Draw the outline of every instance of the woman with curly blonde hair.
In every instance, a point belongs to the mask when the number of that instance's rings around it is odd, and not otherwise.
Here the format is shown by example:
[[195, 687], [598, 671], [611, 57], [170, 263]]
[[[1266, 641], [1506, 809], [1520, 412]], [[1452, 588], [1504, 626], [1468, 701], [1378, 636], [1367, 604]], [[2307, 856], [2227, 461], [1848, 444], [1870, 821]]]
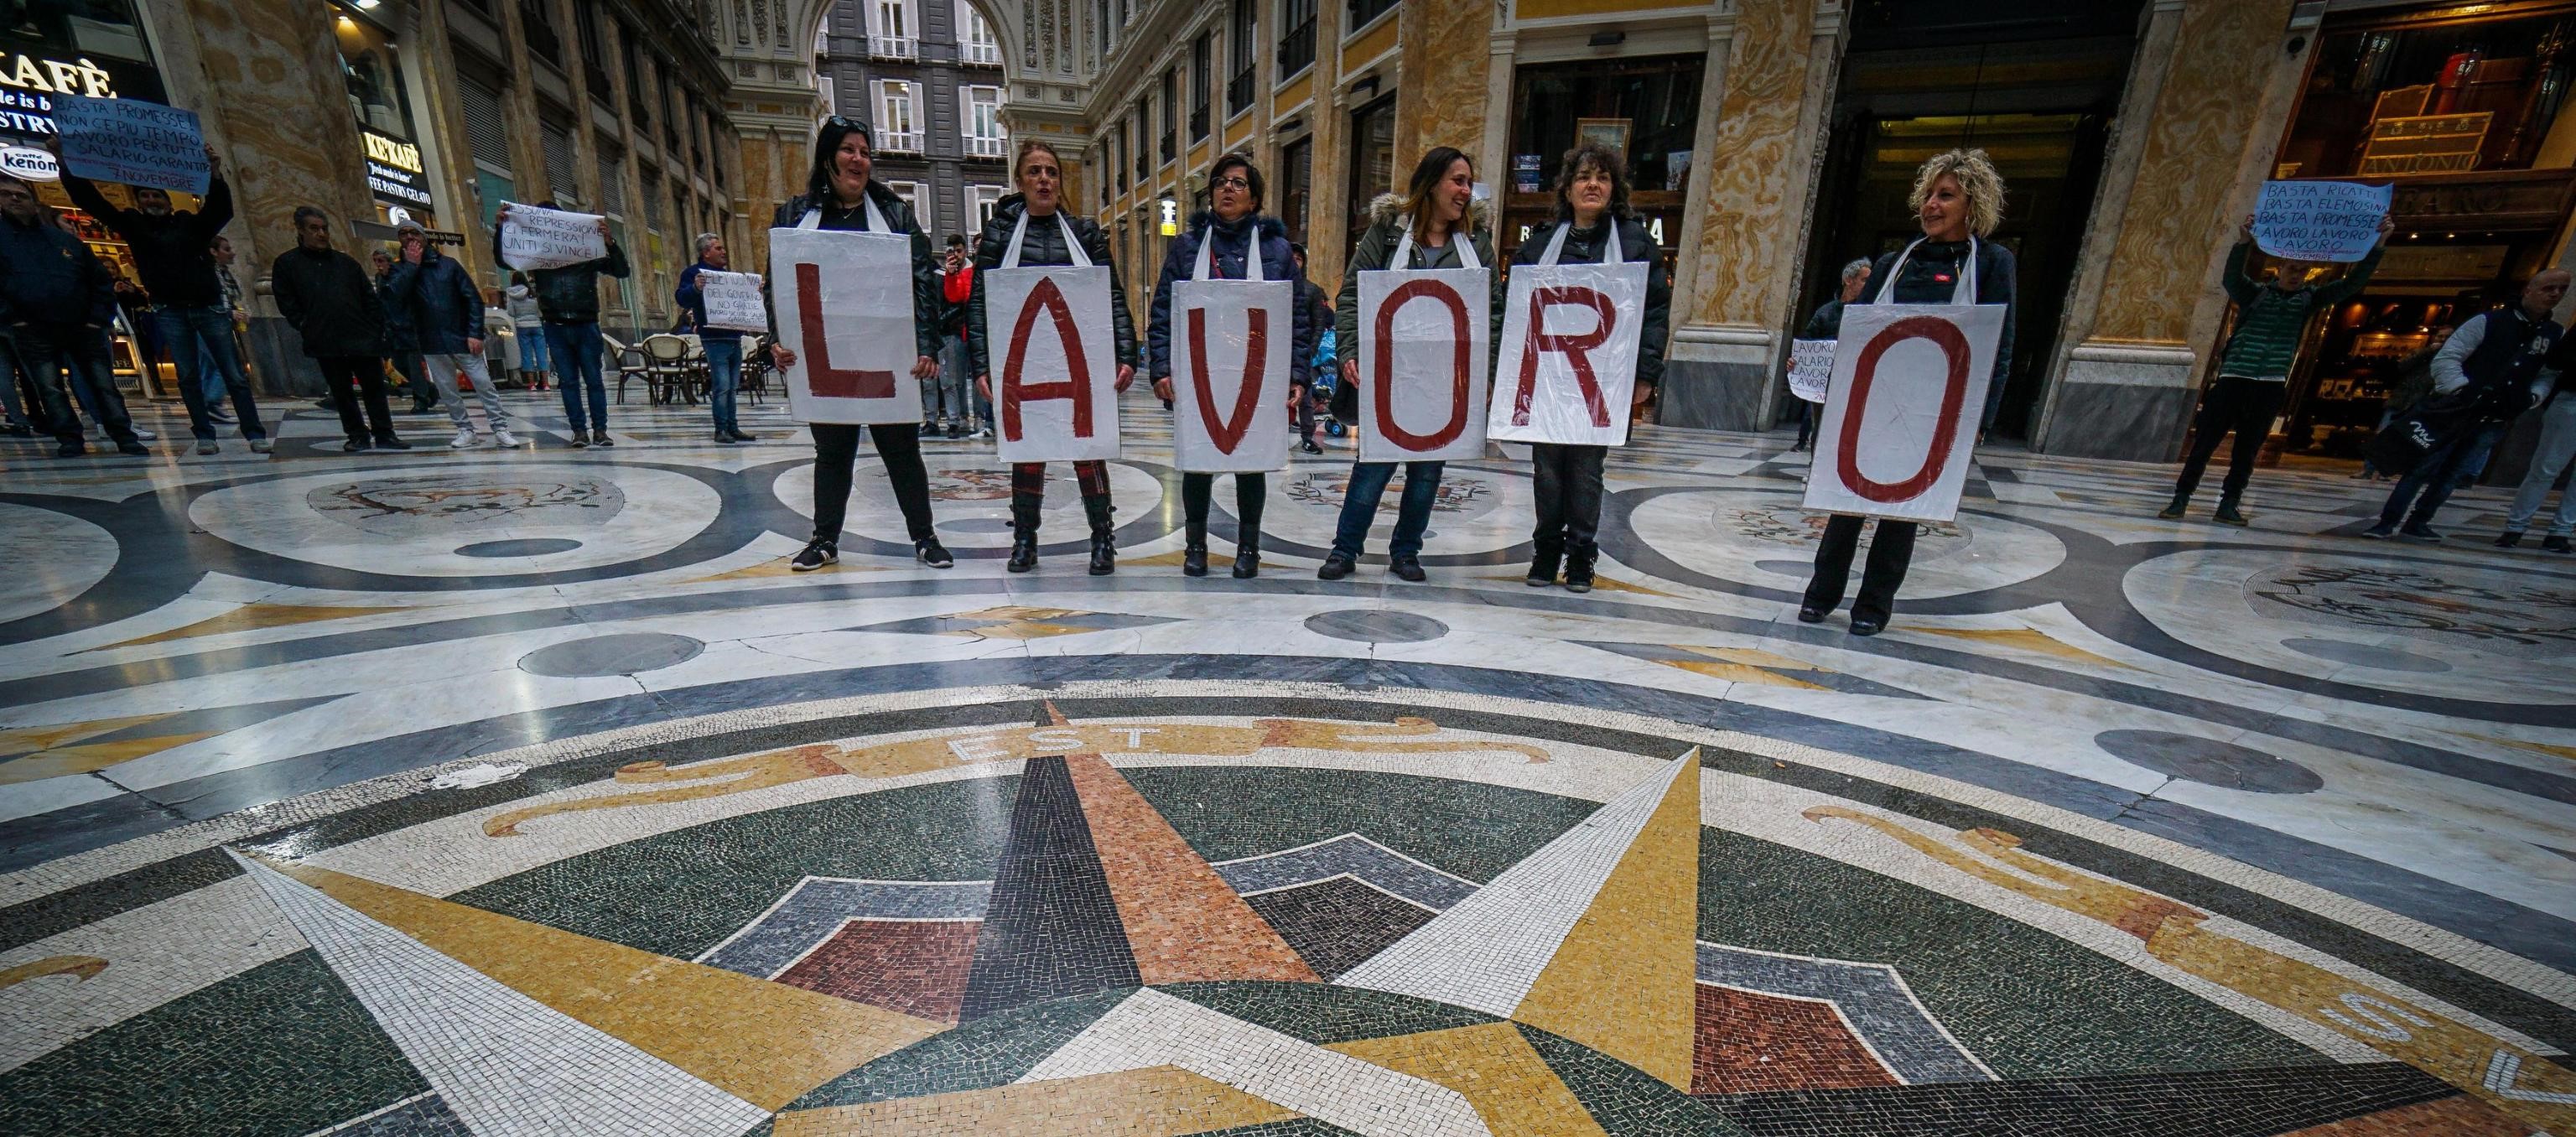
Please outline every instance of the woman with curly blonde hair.
[[[2004, 181], [1981, 149], [1956, 149], [1931, 157], [1920, 168], [1909, 200], [1923, 235], [1901, 252], [1882, 256], [1873, 265], [1870, 288], [1850, 304], [2000, 304], [2006, 308], [1981, 422], [1990, 425], [2006, 380], [2014, 342], [2015, 260], [2008, 248], [1985, 240], [2001, 222]], [[1851, 613], [1850, 630], [1854, 635], [1873, 636], [1884, 628], [1909, 565], [1918, 529], [1915, 522], [1880, 519]], [[1828, 519], [1798, 617], [1804, 623], [1819, 623], [1842, 602], [1864, 517], [1838, 514]]]

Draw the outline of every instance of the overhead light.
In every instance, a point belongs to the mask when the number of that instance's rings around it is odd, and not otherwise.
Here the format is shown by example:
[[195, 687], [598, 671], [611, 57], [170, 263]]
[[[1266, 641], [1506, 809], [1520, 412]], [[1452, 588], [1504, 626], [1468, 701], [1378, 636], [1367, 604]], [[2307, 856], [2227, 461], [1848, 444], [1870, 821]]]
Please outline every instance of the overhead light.
[[356, 7], [361, 10], [372, 10], [378, 6], [381, 0], [355, 0]]

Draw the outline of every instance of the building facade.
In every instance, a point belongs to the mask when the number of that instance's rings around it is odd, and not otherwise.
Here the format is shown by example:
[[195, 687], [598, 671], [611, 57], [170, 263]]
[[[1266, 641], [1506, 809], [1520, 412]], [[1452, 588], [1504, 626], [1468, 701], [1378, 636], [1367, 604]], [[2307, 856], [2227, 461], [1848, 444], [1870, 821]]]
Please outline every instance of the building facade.
[[830, 8], [815, 48], [822, 105], [832, 113], [871, 123], [876, 129], [876, 175], [912, 204], [935, 243], [954, 233], [973, 238], [1008, 188], [1010, 147], [1003, 123], [1004, 88], [1001, 51], [991, 26], [968, 0], [840, 0]]

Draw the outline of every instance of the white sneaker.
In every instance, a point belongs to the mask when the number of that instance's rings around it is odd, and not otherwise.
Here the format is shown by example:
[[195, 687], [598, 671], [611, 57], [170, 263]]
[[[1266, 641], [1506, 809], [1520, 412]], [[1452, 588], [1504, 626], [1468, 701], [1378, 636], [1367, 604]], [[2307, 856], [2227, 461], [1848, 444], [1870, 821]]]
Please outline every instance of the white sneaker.
[[451, 448], [460, 449], [466, 449], [474, 447], [477, 442], [477, 437], [474, 431], [469, 427], [459, 429], [450, 444]]
[[508, 429], [495, 429], [494, 436], [497, 445], [504, 448], [517, 448], [522, 444]]

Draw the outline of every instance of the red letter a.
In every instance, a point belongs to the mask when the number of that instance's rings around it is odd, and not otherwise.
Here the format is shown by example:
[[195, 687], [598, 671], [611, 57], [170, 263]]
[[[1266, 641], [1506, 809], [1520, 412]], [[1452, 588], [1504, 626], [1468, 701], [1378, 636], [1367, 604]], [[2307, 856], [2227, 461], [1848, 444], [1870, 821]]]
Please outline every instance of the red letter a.
[[[1052, 278], [1045, 278], [1034, 286], [1017, 318], [1006, 352], [1001, 398], [1001, 420], [1005, 439], [1016, 442], [1022, 439], [1022, 403], [1027, 400], [1066, 399], [1073, 401], [1072, 432], [1075, 438], [1090, 438], [1093, 432], [1092, 391], [1082, 341], [1068, 304]], [[1049, 382], [1023, 384], [1021, 377], [1029, 337], [1042, 308], [1052, 319], [1052, 325], [1063, 344], [1068, 378]]]
[[812, 263], [798, 263], [794, 268], [798, 289], [798, 315], [807, 356], [810, 360], [808, 387], [814, 396], [824, 398], [891, 398], [895, 395], [894, 372], [885, 370], [852, 370], [835, 368], [831, 363], [822, 320], [819, 266]]

